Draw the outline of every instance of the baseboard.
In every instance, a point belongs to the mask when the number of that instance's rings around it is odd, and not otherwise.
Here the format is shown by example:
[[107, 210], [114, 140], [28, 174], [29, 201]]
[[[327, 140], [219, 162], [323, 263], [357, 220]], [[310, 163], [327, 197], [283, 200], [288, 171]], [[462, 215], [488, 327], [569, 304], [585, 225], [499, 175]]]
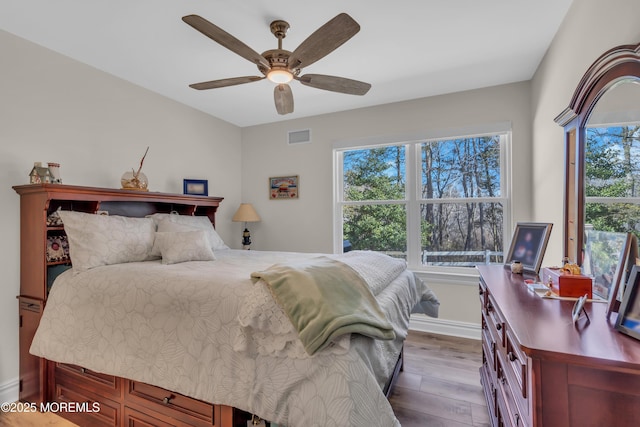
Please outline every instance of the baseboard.
[[16, 377], [16, 379], [0, 385], [0, 402], [14, 402], [18, 400], [19, 396], [19, 381]]
[[455, 321], [443, 319], [433, 318], [421, 315], [412, 315], [410, 322], [410, 329], [418, 331], [444, 335], [480, 340], [481, 338], [481, 328], [480, 324]]

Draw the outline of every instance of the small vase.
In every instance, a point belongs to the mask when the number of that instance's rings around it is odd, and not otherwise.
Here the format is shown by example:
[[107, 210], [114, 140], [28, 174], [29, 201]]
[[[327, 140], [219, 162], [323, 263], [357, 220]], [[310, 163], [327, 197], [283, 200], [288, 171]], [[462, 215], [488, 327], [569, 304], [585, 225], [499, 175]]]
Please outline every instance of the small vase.
[[523, 266], [521, 262], [519, 261], [513, 261], [510, 266], [512, 274], [513, 273], [518, 274], [522, 274], [523, 272]]
[[137, 178], [132, 171], [128, 171], [123, 174], [121, 178], [121, 189], [127, 190], [148, 191], [148, 182], [147, 178], [145, 174], [141, 172], [138, 173]]

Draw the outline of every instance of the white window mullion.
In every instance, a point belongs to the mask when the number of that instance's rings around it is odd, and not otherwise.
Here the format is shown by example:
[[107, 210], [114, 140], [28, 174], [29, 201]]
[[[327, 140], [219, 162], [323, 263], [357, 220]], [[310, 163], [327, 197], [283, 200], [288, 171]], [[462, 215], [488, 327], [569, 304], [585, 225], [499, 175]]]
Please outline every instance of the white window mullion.
[[343, 152], [337, 149], [334, 153], [334, 192], [333, 199], [334, 218], [333, 225], [333, 253], [342, 253], [343, 249], [343, 217], [344, 187], [343, 158], [344, 160]]
[[409, 266], [413, 267], [421, 265], [420, 252], [421, 254], [421, 235], [420, 231], [421, 227], [420, 209], [418, 199], [420, 195], [420, 187], [421, 173], [420, 156], [418, 152], [420, 148], [420, 144], [413, 143], [405, 146], [406, 152], [406, 196], [407, 202], [406, 206], [407, 248], [407, 261]]

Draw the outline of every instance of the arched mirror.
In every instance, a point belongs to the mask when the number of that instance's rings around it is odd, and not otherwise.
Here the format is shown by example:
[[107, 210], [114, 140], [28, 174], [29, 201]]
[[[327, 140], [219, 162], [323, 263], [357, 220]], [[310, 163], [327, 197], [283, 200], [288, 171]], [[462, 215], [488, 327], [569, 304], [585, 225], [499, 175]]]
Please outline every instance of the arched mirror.
[[554, 121], [565, 128], [565, 189], [564, 212], [564, 256], [581, 265], [585, 258], [586, 234], [597, 231], [640, 234], [640, 44], [619, 46], [604, 53], [587, 71], [576, 89], [569, 105]]
[[607, 315], [617, 310], [629, 270], [637, 260], [637, 238], [640, 234], [640, 44], [619, 46], [604, 53], [587, 71], [576, 89], [569, 105], [555, 120], [565, 129], [564, 257], [582, 266], [582, 272], [594, 278], [593, 294], [608, 300]]

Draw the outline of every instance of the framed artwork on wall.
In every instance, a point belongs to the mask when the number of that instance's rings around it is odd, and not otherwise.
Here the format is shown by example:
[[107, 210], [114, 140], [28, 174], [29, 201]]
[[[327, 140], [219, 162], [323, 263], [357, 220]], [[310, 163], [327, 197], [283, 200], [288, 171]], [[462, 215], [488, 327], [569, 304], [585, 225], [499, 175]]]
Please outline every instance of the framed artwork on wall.
[[276, 200], [291, 199], [298, 198], [299, 194], [299, 178], [297, 174], [293, 176], [269, 177], [269, 189], [270, 199]]
[[504, 260], [506, 265], [510, 264], [514, 261], [519, 261], [522, 265], [524, 271], [532, 273], [538, 274], [552, 228], [553, 223], [517, 223], [508, 254]]
[[183, 182], [183, 194], [194, 195], [208, 196], [208, 180], [184, 179]]

